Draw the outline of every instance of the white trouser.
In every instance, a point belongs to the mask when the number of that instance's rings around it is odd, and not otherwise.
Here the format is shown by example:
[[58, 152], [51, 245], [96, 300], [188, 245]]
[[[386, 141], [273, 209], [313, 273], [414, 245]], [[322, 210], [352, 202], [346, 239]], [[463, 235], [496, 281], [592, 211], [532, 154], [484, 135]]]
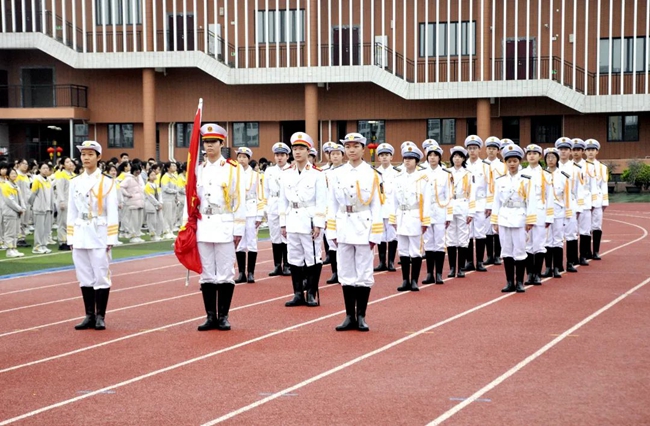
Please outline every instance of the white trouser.
[[287, 239], [282, 236], [281, 231], [279, 219], [279, 215], [273, 214], [269, 214], [267, 217], [267, 221], [269, 230], [269, 234], [272, 244], [276, 244], [287, 243]]
[[59, 209], [57, 217], [57, 239], [60, 245], [67, 242], [67, 210], [63, 210]]
[[595, 207], [592, 211], [591, 230], [602, 230], [603, 215], [603, 211], [602, 207]]
[[467, 223], [467, 217], [459, 215], [454, 215], [447, 230], [446, 235], [446, 247], [462, 247], [467, 248], [469, 243], [469, 227]]
[[577, 219], [575, 215], [574, 215], [569, 218], [564, 218], [564, 237], [566, 241], [574, 241], [578, 239], [578, 228]]
[[527, 234], [525, 247], [527, 252], [533, 254], [542, 253], [546, 253], [545, 245], [547, 240], [547, 228], [543, 225], [534, 225], [531, 230]]
[[372, 287], [374, 283], [373, 267], [374, 257], [374, 253], [368, 244], [363, 244], [359, 245], [353, 244], [339, 243], [337, 252], [338, 274], [339, 281], [343, 285], [368, 287]]
[[398, 252], [400, 257], [409, 257], [413, 258], [422, 256], [423, 238], [422, 236], [415, 236], [397, 235], [398, 247]]
[[445, 223], [441, 224], [433, 224], [428, 227], [424, 235], [424, 250], [427, 251], [441, 252], [445, 250]]
[[565, 218], [555, 218], [553, 223], [551, 225], [547, 230], [547, 237], [545, 245], [547, 247], [555, 247], [553, 248], [563, 247], [564, 239], [564, 230]]
[[253, 252], [257, 252], [258, 250], [257, 244], [258, 240], [258, 231], [256, 227], [256, 217], [247, 217], [246, 222], [244, 234], [241, 239], [236, 249], [237, 252], [246, 251]]
[[48, 242], [51, 237], [52, 219], [52, 212], [35, 212], [34, 215], [34, 242], [35, 247], [46, 247]]
[[381, 242], [388, 242], [395, 241], [397, 238], [396, 231], [394, 227], [388, 223], [388, 219], [384, 217], [383, 221], [384, 229], [382, 236]]
[[316, 263], [321, 263], [320, 237], [316, 241], [312, 239], [311, 234], [293, 233], [287, 233], [287, 260], [290, 265], [299, 266], [312, 266]]
[[105, 248], [93, 249], [85, 249], [73, 248], [72, 255], [77, 278], [81, 287], [91, 287], [95, 289], [106, 289], [111, 287], [111, 275], [109, 265], [111, 258], [111, 252]]
[[589, 209], [585, 209], [580, 215], [578, 219], [578, 230], [580, 235], [590, 236], [592, 228], [592, 211]]
[[490, 217], [486, 218], [484, 209], [477, 212], [473, 215], [473, 219], [469, 226], [470, 232], [470, 238], [477, 239], [485, 239], [487, 234], [488, 228], [491, 228]]
[[200, 284], [207, 283], [219, 284], [226, 283], [234, 284], [234, 279], [235, 271], [234, 267], [235, 259], [235, 247], [233, 242], [223, 243], [216, 243], [198, 242], [198, 246], [202, 267], [202, 271], [199, 282]]
[[176, 205], [174, 201], [163, 201], [163, 210], [162, 208], [163, 216], [163, 233], [171, 233], [174, 227], [175, 213], [175, 207]]
[[526, 236], [527, 234], [524, 227], [512, 228], [511, 227], [499, 226], [498, 229], [498, 234], [501, 245], [501, 257], [504, 258], [508, 257], [513, 258], [518, 261], [527, 259], [526, 246]]

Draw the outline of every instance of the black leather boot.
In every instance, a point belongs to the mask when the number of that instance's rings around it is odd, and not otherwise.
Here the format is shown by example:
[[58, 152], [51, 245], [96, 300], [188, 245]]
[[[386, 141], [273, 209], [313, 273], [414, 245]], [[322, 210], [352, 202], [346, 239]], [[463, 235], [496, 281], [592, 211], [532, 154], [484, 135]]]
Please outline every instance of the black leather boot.
[[357, 322], [357, 327], [359, 331], [365, 332], [369, 331], [369, 327], [365, 320], [367, 308], [371, 287], [360, 286], [355, 288], [356, 298]]
[[348, 285], [341, 285], [342, 290], [344, 299], [346, 313], [346, 317], [340, 325], [336, 327], [336, 331], [340, 331], [357, 330], [356, 303], [356, 288]]
[[[462, 249], [465, 253], [465, 258], [461, 262], [459, 258], [459, 271], [463, 271], [466, 272], [475, 270], [474, 261], [474, 239], [470, 239], [469, 242], [468, 247]], [[459, 255], [461, 249], [459, 247]]]
[[559, 272], [563, 272], [565, 271], [564, 266], [564, 248], [562, 247], [557, 247], [559, 248], [555, 248], [556, 252], [555, 256], [559, 256], [559, 258], [554, 258], [554, 267], [558, 269]]
[[231, 326], [228, 320], [231, 303], [234, 292], [235, 284], [224, 283], [226, 284], [219, 284], [218, 295], [218, 306], [217, 329], [225, 331], [230, 330]]
[[285, 303], [285, 307], [292, 307], [305, 305], [305, 301], [303, 287], [304, 272], [304, 268], [301, 266], [290, 265], [291, 271], [291, 276], [294, 294], [294, 296], [292, 300]]
[[388, 242], [388, 255], [387, 262], [388, 266], [387, 267], [389, 272], [395, 272], [396, 270], [395, 266], [394, 265], [395, 255], [396, 257], [398, 243], [397, 240], [392, 241]]
[[525, 292], [525, 288], [523, 282], [526, 266], [526, 260], [522, 260], [518, 261], [515, 261], [515, 266], [516, 292], [521, 293]]
[[96, 289], [95, 293], [96, 315], [95, 330], [105, 330], [105, 318], [108, 299], [109, 298], [110, 288], [104, 289]]
[[400, 256], [401, 267], [402, 273], [403, 281], [401, 286], [397, 288], [397, 291], [410, 291], [411, 289], [410, 277], [411, 267], [411, 257], [406, 257]]
[[506, 277], [507, 285], [500, 291], [505, 293], [510, 292], [516, 292], [515, 279], [515, 262], [514, 258], [508, 257], [503, 259], [503, 260]]
[[452, 278], [456, 276], [456, 269], [457, 251], [457, 247], [448, 247], [447, 250], [449, 261], [450, 271], [448, 275], [449, 278]]
[[311, 307], [320, 306], [319, 293], [319, 283], [322, 270], [322, 264], [318, 263], [307, 268], [307, 279], [308, 283], [307, 288], [307, 299], [306, 304]]
[[591, 234], [584, 237], [586, 237], [586, 241], [585, 258], [590, 261], [593, 257], [592, 248], [592, 238]]
[[411, 270], [410, 291], [419, 291], [418, 282], [421, 269], [422, 261], [422, 257], [415, 257], [411, 259]]
[[278, 276], [282, 274], [282, 244], [272, 244], [273, 259], [275, 267], [273, 271], [272, 271], [267, 275], [271, 276]]
[[206, 322], [198, 326], [198, 331], [205, 331], [215, 329], [217, 329], [217, 285], [209, 283], [205, 283], [201, 284], [201, 288], [204, 304], [205, 309], [207, 316]]
[[530, 285], [532, 285], [535, 277], [535, 258], [534, 254], [530, 253], [527, 253], [527, 257], [525, 261], [526, 267], [526, 272], [528, 276], [526, 281], [525, 284]]
[[579, 265], [584, 266], [589, 266], [589, 262], [587, 261], [589, 248], [590, 243], [589, 242], [590, 237], [585, 235], [580, 235], [579, 252], [580, 252]]
[[442, 276], [442, 272], [444, 264], [445, 257], [445, 253], [446, 252], [443, 251], [439, 252], [435, 252], [435, 283], [438, 284], [444, 284], [444, 282]]
[[281, 275], [284, 276], [291, 276], [292, 274], [291, 266], [288, 262], [288, 252], [287, 245], [286, 243], [282, 243], [282, 252], [283, 266]]
[[561, 247], [553, 247], [555, 248], [551, 248], [553, 259], [553, 275], [552, 273], [553, 278], [562, 278], [562, 276], [560, 272], [560, 268], [562, 265], [562, 260], [563, 256], [562, 249]]
[[75, 325], [75, 329], [77, 330], [94, 329], [96, 321], [95, 312], [95, 291], [93, 287], [87, 287], [83, 286], [85, 287], [81, 287], [81, 291], [83, 299], [85, 311], [86, 316], [81, 323]]
[[487, 272], [487, 269], [485, 267], [483, 263], [483, 259], [485, 248], [486, 239], [476, 239], [476, 271], [481, 272]]
[[543, 278], [551, 277], [552, 275], [553, 265], [554, 253], [554, 249], [550, 247], [546, 247], [545, 263], [546, 267], [544, 271], [539, 275]]
[[330, 254], [329, 254], [332, 273], [332, 274], [331, 278], [326, 281], [327, 284], [339, 284], [338, 275], [337, 253], [337, 252], [333, 250], [330, 250]]
[[594, 230], [593, 233], [593, 248], [592, 259], [595, 260], [601, 260], [601, 257], [599, 255], [601, 242], [602, 234], [602, 230]]
[[540, 278], [541, 273], [541, 269], [542, 269], [545, 256], [545, 253], [536, 253], [534, 256], [535, 261], [534, 272], [534, 276], [533, 285], [541, 285], [542, 283], [541, 276]]
[[246, 252], [242, 251], [238, 251], [237, 253], [236, 251], [236, 258], [238, 267], [238, 271], [239, 273], [236, 279], [235, 278], [235, 283], [242, 283], [246, 282], [245, 265], [246, 267]]
[[324, 265], [331, 264], [330, 251], [329, 245], [326, 238], [323, 238], [324, 249], [326, 254], [326, 256], [322, 263]]
[[567, 249], [566, 248], [567, 254], [567, 266], [566, 271], [570, 273], [574, 273], [579, 272], [575, 266], [579, 260], [578, 257], [578, 240], [570, 240], [572, 241], [567, 241], [566, 245]]
[[257, 257], [258, 253], [257, 252], [249, 251], [248, 254], [247, 263], [248, 261], [247, 270], [247, 282], [250, 283], [255, 283], [254, 275]]
[[494, 236], [494, 260], [495, 258], [494, 264], [496, 265], [500, 265], [502, 264], [501, 255], [501, 248], [500, 239], [497, 233]]
[[485, 260], [484, 265], [489, 265], [494, 264], [494, 241], [495, 235], [487, 235], [485, 241], [485, 246], [487, 257], [486, 262]]
[[374, 269], [375, 272], [387, 271], [386, 257], [387, 251], [387, 244], [384, 242], [382, 242], [377, 245], [378, 251], [379, 264]]
[[434, 263], [435, 253], [432, 251], [425, 251], [426, 261], [426, 268], [427, 274], [425, 278], [422, 282], [422, 284], [430, 284], [435, 282], [434, 275]]
[[[465, 260], [467, 255], [468, 248], [463, 247], [459, 247], [457, 248], [458, 252], [458, 271], [456, 275], [456, 277], [460, 278], [464, 278], [465, 276], [465, 270], [460, 266], [466, 264]], [[472, 264], [472, 269], [470, 269], [470, 271], [474, 269]]]

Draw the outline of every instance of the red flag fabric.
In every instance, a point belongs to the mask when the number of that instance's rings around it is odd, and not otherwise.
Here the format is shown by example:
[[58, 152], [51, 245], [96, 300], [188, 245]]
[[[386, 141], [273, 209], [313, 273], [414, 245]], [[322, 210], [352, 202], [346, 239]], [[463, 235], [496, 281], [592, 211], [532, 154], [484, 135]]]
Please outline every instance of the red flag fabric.
[[200, 99], [193, 125], [188, 154], [187, 167], [186, 200], [187, 215], [188, 217], [187, 221], [180, 229], [174, 245], [174, 251], [176, 256], [180, 263], [188, 269], [199, 274], [202, 272], [202, 267], [196, 237], [197, 221], [200, 217], [199, 204], [199, 199], [196, 190], [196, 167], [198, 163], [198, 157], [200, 146], [200, 131], [202, 115], [202, 99]]

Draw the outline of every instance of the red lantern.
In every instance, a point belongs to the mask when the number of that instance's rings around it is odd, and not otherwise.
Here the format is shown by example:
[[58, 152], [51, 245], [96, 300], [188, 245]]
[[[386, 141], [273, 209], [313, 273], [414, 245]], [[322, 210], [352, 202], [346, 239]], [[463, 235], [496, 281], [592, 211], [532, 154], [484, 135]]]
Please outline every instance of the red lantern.
[[60, 157], [62, 152], [63, 152], [63, 148], [59, 146], [60, 147], [56, 147], [56, 153], [57, 157]]
[[375, 150], [378, 146], [378, 144], [372, 142], [367, 145], [370, 151], [371, 163], [374, 167], [375, 161]]
[[375, 150], [378, 146], [379, 145], [375, 143], [371, 143], [366, 146], [371, 150]]

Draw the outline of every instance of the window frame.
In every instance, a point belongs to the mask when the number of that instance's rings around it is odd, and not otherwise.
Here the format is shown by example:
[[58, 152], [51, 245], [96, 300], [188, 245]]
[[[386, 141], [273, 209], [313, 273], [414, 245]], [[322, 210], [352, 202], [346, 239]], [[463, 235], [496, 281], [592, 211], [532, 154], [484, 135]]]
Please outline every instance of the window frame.
[[[366, 120], [357, 120], [357, 132], [363, 135], [367, 140], [367, 144], [374, 143], [378, 144], [385, 143], [386, 139], [386, 119], [368, 119]], [[369, 128], [367, 131], [363, 128], [361, 123], [366, 123], [370, 126], [376, 123], [381, 123], [378, 129], [376, 136], [376, 140], [372, 141], [372, 129]]]
[[[640, 122], [638, 114], [622, 114], [620, 115], [607, 115], [607, 142], [640, 142]], [[626, 138], [626, 128], [625, 119], [628, 117], [636, 117], [636, 139], [631, 139]], [[612, 139], [610, 132], [610, 123], [612, 118], [617, 118], [618, 116], [621, 120], [621, 139]]]
[[[477, 20], [454, 21], [449, 23], [451, 29], [447, 32], [447, 21], [441, 21], [437, 23], [442, 27], [438, 34], [442, 36], [443, 41], [442, 45], [437, 39], [436, 34], [436, 22], [418, 22], [418, 56], [421, 58], [427, 57], [432, 58], [441, 58], [447, 56], [447, 38], [449, 34], [453, 35], [450, 45], [450, 50], [449, 57], [458, 57], [458, 45], [460, 45], [461, 51], [461, 57], [471, 57], [476, 56], [477, 40], [476, 28]], [[470, 25], [472, 26], [472, 33], [474, 40], [472, 53], [467, 53], [469, 50], [469, 40], [467, 36]], [[432, 53], [425, 52], [426, 23], [430, 27], [429, 34], [430, 39], [429, 49]], [[458, 42], [458, 24], [461, 24], [461, 40]], [[440, 47], [444, 48], [441, 53], [438, 52]], [[462, 53], [464, 49], [465, 53]]]
[[[554, 144], [556, 140], [562, 136], [563, 132], [563, 126], [564, 124], [562, 115], [547, 115], [543, 116], [531, 116], [531, 143], [538, 144], [546, 143], [550, 144]], [[535, 130], [541, 126], [549, 127], [555, 124], [550, 122], [556, 118], [559, 122], [559, 129], [556, 136], [550, 136], [550, 140], [539, 140], [542, 138], [537, 138], [538, 134]], [[550, 134], [552, 132], [546, 132]], [[545, 136], [549, 137], [548, 134]]]
[[[174, 135], [174, 140], [175, 138], [174, 144], [176, 148], [189, 148], [191, 140], [191, 135], [193, 126], [193, 122], [178, 122], [175, 124]], [[182, 144], [180, 143], [179, 136], [182, 133], [178, 131], [181, 126], [183, 133], [183, 139]], [[185, 142], [185, 136], [187, 136], [187, 140]]]
[[[134, 149], [134, 133], [135, 127], [133, 123], [108, 123], [107, 126], [107, 144], [108, 148], [115, 148]], [[124, 129], [127, 125], [131, 127], [131, 135], [130, 140], [124, 136]], [[115, 144], [115, 133], [117, 129], [119, 129], [120, 139], [125, 139]], [[111, 133], [113, 133], [113, 138], [111, 138]]]
[[[454, 118], [431, 118], [426, 120], [426, 138], [435, 140], [441, 145], [455, 145], [456, 143], [457, 132], [456, 119]], [[445, 141], [444, 137], [445, 135], [445, 123], [453, 123], [452, 133], [450, 136], [450, 141]], [[440, 136], [436, 138], [432, 133], [433, 130], [430, 130], [430, 124], [438, 120], [439, 126], [439, 134]]]
[[[650, 66], [650, 57], [646, 58], [646, 36], [641, 36], [637, 35], [636, 42], [634, 36], [620, 37], [612, 37], [612, 74], [620, 74], [645, 73]], [[600, 55], [600, 61], [608, 61], [609, 57], [609, 37], [599, 38], [598, 48]], [[642, 67], [634, 72], [633, 54], [634, 50], [639, 42], [643, 43], [640, 49], [641, 53], [641, 58], [637, 57], [637, 65]], [[616, 60], [620, 61], [620, 50], [623, 43], [625, 50], [624, 59], [626, 63], [620, 64], [618, 69], [615, 68]], [[608, 62], [603, 65], [597, 64], [599, 71], [601, 75], [609, 74], [609, 64]], [[614, 51], [618, 41], [619, 54], [615, 54]], [[603, 42], [605, 42], [605, 50], [603, 53], [601, 50]], [[625, 39], [625, 44], [620, 41]]]
[[[280, 26], [280, 40], [276, 40], [275, 15], [276, 10], [259, 10], [256, 17], [258, 30], [255, 35], [256, 42], [259, 44], [267, 44], [265, 26], [267, 21], [265, 13], [269, 13], [268, 17], [269, 27], [269, 44], [282, 43], [287, 43], [287, 28], [286, 9], [281, 9], [277, 11], [280, 15], [278, 22]], [[301, 43], [305, 43], [306, 37], [306, 10], [302, 8], [300, 9], [289, 9], [290, 18], [290, 38], [289, 43], [296, 44]], [[297, 18], [299, 15], [300, 19]]]
[[[142, 0], [106, 0], [106, 23], [103, 22], [103, 13], [102, 0], [95, 0], [95, 21], [97, 26], [108, 25], [113, 26], [113, 19], [112, 8], [116, 6], [116, 15], [115, 13], [116, 21], [114, 25], [142, 25]], [[122, 19], [123, 19], [122, 9], [125, 2], [127, 5], [126, 14], [127, 22], [124, 24]], [[136, 12], [135, 23], [132, 14], [133, 7], [132, 6], [132, 2], [136, 2]]]
[[[258, 121], [249, 121], [245, 122], [232, 122], [232, 146], [235, 148], [243, 147], [254, 148], [259, 148], [260, 144], [260, 127]], [[248, 138], [244, 134], [244, 142], [238, 142], [237, 138], [238, 136], [236, 128], [239, 125], [244, 125], [244, 133], [247, 133], [248, 127], [251, 123], [255, 125], [257, 130], [256, 141], [255, 143], [248, 143]]]

